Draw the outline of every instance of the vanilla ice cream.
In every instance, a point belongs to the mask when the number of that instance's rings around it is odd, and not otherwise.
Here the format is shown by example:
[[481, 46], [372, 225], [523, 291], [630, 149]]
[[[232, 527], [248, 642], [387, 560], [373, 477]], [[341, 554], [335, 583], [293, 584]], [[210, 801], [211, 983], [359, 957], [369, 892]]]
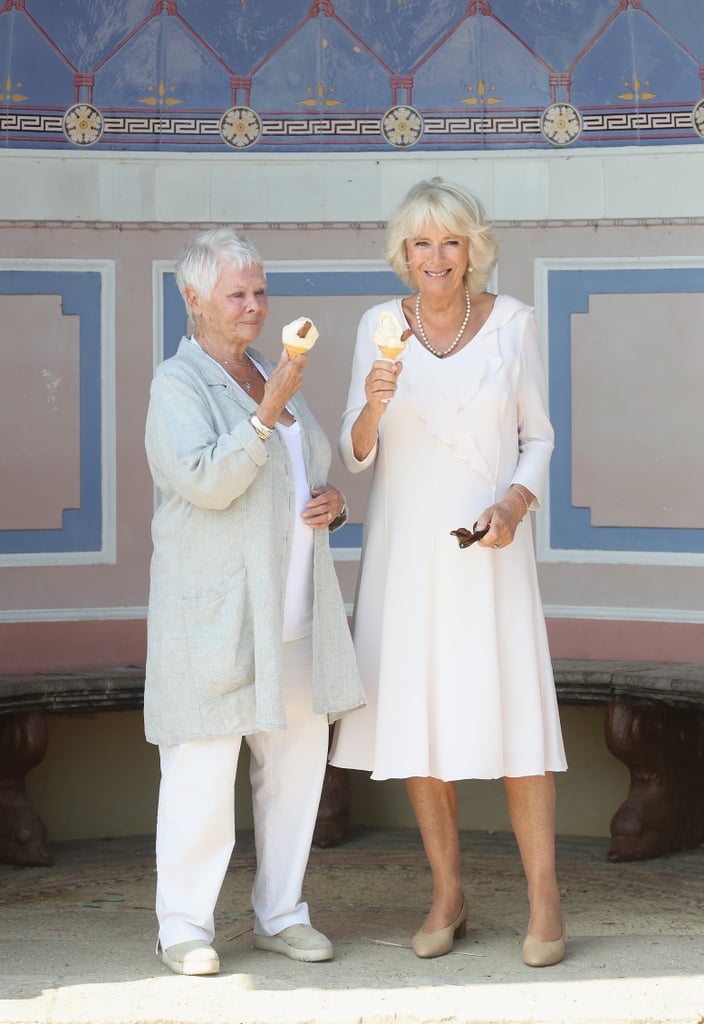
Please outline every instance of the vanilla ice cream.
[[408, 328], [404, 330], [396, 315], [390, 311], [385, 311], [380, 314], [379, 325], [374, 335], [374, 343], [379, 349], [383, 358], [395, 360], [405, 348], [407, 339], [413, 332]]
[[311, 319], [304, 317], [300, 317], [282, 327], [282, 343], [291, 359], [295, 358], [311, 349], [319, 337], [319, 333]]

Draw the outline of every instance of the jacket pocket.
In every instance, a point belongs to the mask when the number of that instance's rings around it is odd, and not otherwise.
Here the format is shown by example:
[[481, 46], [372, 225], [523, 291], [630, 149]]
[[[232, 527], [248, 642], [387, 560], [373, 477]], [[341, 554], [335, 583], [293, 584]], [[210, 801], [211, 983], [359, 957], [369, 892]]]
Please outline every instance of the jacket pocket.
[[237, 573], [206, 594], [183, 598], [184, 631], [191, 672], [195, 683], [211, 694], [222, 695], [254, 682], [254, 649], [253, 624], [248, 592], [246, 570], [241, 568]]

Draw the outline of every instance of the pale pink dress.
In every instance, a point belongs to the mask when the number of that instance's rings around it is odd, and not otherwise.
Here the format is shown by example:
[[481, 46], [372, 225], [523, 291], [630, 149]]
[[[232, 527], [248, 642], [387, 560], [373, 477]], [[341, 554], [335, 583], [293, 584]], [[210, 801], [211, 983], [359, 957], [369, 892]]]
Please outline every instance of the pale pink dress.
[[354, 615], [355, 647], [368, 704], [338, 722], [331, 760], [334, 765], [370, 771], [375, 779], [431, 776], [446, 780], [533, 775], [567, 768], [537, 576], [530, 515], [518, 527], [513, 543], [500, 551], [474, 545], [461, 551], [450, 530], [471, 526], [484, 509], [504, 496], [511, 482], [521, 483], [540, 498], [553, 448], [553, 431], [548, 417], [545, 376], [532, 309], [508, 296], [499, 296], [485, 325], [466, 347], [443, 361], [430, 354], [414, 336], [409, 341], [398, 389], [380, 423], [378, 446], [362, 464], [354, 459], [349, 431], [364, 403], [364, 379], [378, 353], [372, 341], [382, 310], [391, 309], [404, 320], [399, 299], [378, 305], [365, 314], [359, 326], [348, 401], [340, 439], [340, 453], [348, 470], [358, 472], [373, 464], [373, 478], [365, 520], [362, 562]]

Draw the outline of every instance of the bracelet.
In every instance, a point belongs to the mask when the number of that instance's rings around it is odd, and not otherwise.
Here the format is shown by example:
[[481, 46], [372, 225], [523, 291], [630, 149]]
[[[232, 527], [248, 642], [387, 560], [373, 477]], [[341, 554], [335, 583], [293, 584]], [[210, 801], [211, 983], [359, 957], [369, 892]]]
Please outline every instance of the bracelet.
[[526, 498], [521, 485], [515, 484], [515, 483], [511, 485], [511, 488], [516, 490], [525, 504], [526, 512], [530, 512], [530, 504]]
[[267, 441], [275, 429], [265, 426], [256, 414], [252, 414], [249, 419], [250, 424], [251, 424], [258, 436], [263, 441]]

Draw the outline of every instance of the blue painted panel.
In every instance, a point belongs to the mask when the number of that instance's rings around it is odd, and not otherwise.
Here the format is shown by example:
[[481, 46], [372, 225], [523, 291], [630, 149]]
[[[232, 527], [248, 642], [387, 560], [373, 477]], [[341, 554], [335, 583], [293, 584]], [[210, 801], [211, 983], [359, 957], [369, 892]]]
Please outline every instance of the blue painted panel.
[[500, 111], [531, 108], [544, 109], [551, 101], [549, 69], [514, 36], [494, 19], [477, 17], [466, 20], [440, 48], [416, 71], [413, 104], [421, 109], [448, 109], [475, 114], [485, 112], [495, 114]]
[[647, 9], [652, 18], [656, 19], [673, 37], [682, 46], [701, 64], [704, 53], [704, 19], [701, 4], [693, 6], [685, 2], [669, 0], [648, 0]]
[[164, 358], [168, 358], [175, 354], [179, 343], [187, 328], [187, 317], [184, 303], [177, 286], [175, 273], [168, 273], [163, 275], [163, 338]]
[[613, 0], [537, 0], [491, 0], [491, 9], [494, 15], [558, 72], [565, 71], [613, 13], [616, 5]]
[[3, 60], [0, 70], [0, 92], [2, 96], [2, 109], [9, 110], [25, 107], [36, 109], [68, 100], [66, 107], [72, 102], [73, 70], [70, 64], [21, 12], [12, 10], [0, 17], [0, 50]]
[[267, 290], [269, 294], [278, 296], [339, 295], [368, 295], [372, 296], [391, 295], [408, 292], [394, 273], [390, 271], [363, 272], [267, 273]]
[[149, 113], [162, 112], [169, 115], [183, 111], [225, 111], [230, 105], [230, 85], [228, 69], [214, 57], [189, 28], [175, 18], [153, 18], [135, 38], [123, 46], [96, 74], [94, 102], [98, 107], [139, 110]]
[[64, 509], [61, 529], [0, 531], [0, 553], [47, 553], [100, 551], [102, 544], [102, 468], [101, 445], [102, 423], [101, 394], [101, 274], [89, 271], [0, 271], [0, 293], [24, 295], [57, 295], [61, 297], [63, 313], [79, 316], [80, 430], [80, 509]]
[[401, 3], [381, 3], [377, 0], [335, 0], [335, 12], [395, 74], [406, 75], [464, 18], [468, 6], [466, 0], [405, 0]]
[[581, 61], [574, 71], [571, 98], [577, 106], [618, 106], [628, 109], [653, 106], [662, 102], [684, 104], [696, 97], [701, 88], [698, 65], [670, 36], [642, 11], [630, 9], [620, 13]]
[[348, 523], [330, 535], [330, 544], [331, 548], [361, 548], [363, 527], [362, 524]]
[[108, 57], [130, 31], [134, 30], [153, 10], [155, 0], [92, 0], [88, 2], [73, 0], [31, 0], [30, 8], [32, 16], [58, 47], [81, 73], [88, 73]]
[[590, 296], [594, 294], [689, 293], [704, 293], [704, 269], [698, 268], [669, 269], [579, 270], [550, 271], [548, 275], [548, 312], [550, 408], [556, 439], [550, 472], [550, 545], [552, 549], [661, 552], [704, 552], [704, 529], [680, 529], [591, 526], [590, 509], [572, 506], [571, 314], [588, 312]]
[[314, 114], [343, 114], [352, 110], [375, 110], [381, 96], [385, 96], [387, 106], [391, 105], [389, 74], [375, 57], [359, 45], [351, 33], [334, 21], [316, 19], [306, 25], [269, 58], [254, 75], [251, 97], [252, 106], [263, 113]]
[[178, 11], [238, 75], [248, 75], [278, 47], [283, 43], [296, 28], [306, 18], [310, 4], [278, 0], [259, 0], [243, 4], [241, 0], [219, 0], [215, 3], [199, 0], [181, 0]]

